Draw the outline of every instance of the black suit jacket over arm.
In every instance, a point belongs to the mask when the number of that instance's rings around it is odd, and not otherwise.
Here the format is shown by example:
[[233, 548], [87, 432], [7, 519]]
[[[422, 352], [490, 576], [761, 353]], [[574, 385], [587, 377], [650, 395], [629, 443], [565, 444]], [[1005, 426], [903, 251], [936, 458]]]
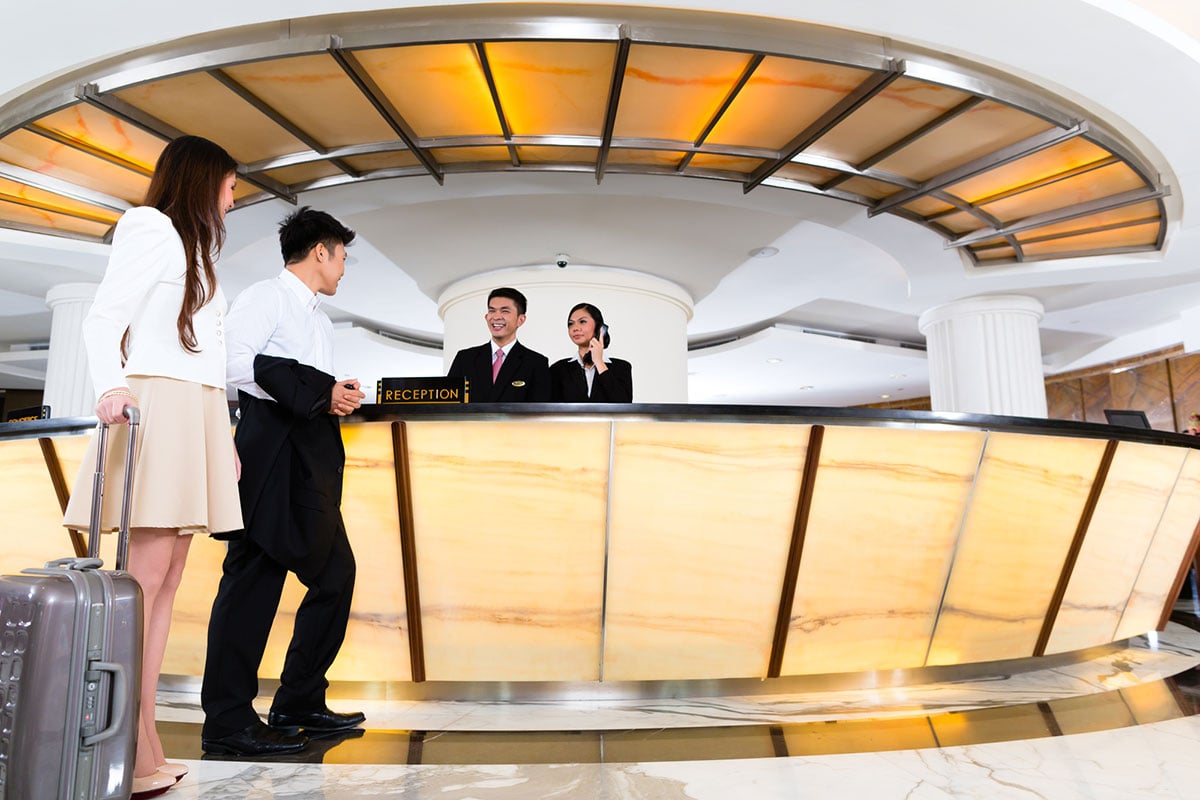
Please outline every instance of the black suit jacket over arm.
[[246, 535], [280, 563], [302, 576], [323, 564], [337, 530], [342, 526], [340, 511], [344, 454], [338, 417], [328, 414], [335, 377], [292, 359], [258, 355], [254, 362], [255, 382], [274, 399], [274, 403], [239, 391], [240, 418], [234, 438], [242, 463], [242, 476], [239, 484]]

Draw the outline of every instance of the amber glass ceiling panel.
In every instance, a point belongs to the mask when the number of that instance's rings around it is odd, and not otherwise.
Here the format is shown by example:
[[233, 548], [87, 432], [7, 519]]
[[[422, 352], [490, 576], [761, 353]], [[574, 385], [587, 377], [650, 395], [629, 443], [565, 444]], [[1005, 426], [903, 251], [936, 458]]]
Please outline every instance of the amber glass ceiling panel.
[[775, 173], [776, 177], [807, 183], [817, 186], [825, 183], [838, 175], [836, 171], [799, 164], [792, 163], [786, 165]]
[[486, 51], [505, 116], [514, 135], [567, 135], [600, 136], [603, 132], [616, 51], [616, 47], [609, 43], [550, 42], [500, 42], [487, 44]]
[[395, 152], [379, 152], [366, 156], [350, 156], [345, 159], [350, 168], [358, 170], [362, 173], [372, 173], [380, 169], [402, 169], [408, 167], [419, 167], [420, 163], [412, 153], [406, 150]]
[[862, 177], [854, 177], [844, 181], [836, 187], [838, 190], [855, 194], [875, 200], [880, 200], [901, 191], [902, 187], [885, 182]]
[[6, 200], [51, 212], [62, 212], [100, 222], [115, 223], [119, 216], [119, 212], [82, 202], [11, 180], [0, 177], [0, 197]]
[[905, 136], [934, 121], [970, 97], [967, 93], [947, 87], [930, 84], [907, 78], [899, 78], [807, 149], [808, 153], [837, 159], [852, 164], [859, 164]]
[[452, 163], [471, 163], [502, 162], [511, 163], [511, 156], [507, 147], [462, 147], [458, 148], [440, 148], [431, 150], [430, 153], [436, 161], [447, 164]]
[[747, 175], [763, 164], [761, 159], [713, 154], [695, 154], [688, 167], [700, 170], [727, 171]]
[[502, 131], [489, 88], [476, 51], [469, 43], [434, 44], [356, 51], [355, 55], [406, 122], [421, 139], [430, 138], [475, 135], [500, 135]]
[[1010, 262], [1016, 259], [1016, 252], [1011, 246], [1006, 245], [1002, 246], [989, 248], [970, 248], [975, 256], [981, 263], [994, 262]]
[[300, 184], [334, 175], [344, 174], [338, 167], [327, 161], [316, 161], [268, 171], [264, 174], [271, 178], [286, 185]]
[[331, 56], [316, 55], [257, 62], [223, 68], [227, 75], [327, 148], [394, 139], [394, 132]]
[[983, 158], [998, 150], [1053, 127], [1050, 123], [1025, 112], [993, 102], [983, 102], [877, 164], [877, 168], [918, 181], [923, 181], [967, 163]]
[[117, 165], [84, 151], [20, 128], [0, 141], [0, 159], [32, 171], [54, 176], [62, 180], [135, 204], [142, 199], [149, 184], [149, 178], [142, 173]]
[[1003, 165], [970, 179], [948, 187], [945, 191], [973, 204], [1034, 185], [1041, 181], [1101, 162], [1110, 157], [1106, 150], [1082, 138], [1077, 137]]
[[608, 165], [641, 165], [676, 168], [685, 155], [682, 151], [653, 150], [624, 148], [614, 148], [609, 152]]
[[18, 225], [47, 229], [53, 231], [98, 237], [103, 237], [112, 224], [74, 217], [59, 213], [8, 201], [4, 194], [0, 191], [0, 223], [14, 223]]
[[101, 152], [118, 156], [149, 174], [166, 143], [164, 140], [101, 110], [83, 103], [78, 103], [38, 119], [36, 126], [80, 142]]
[[986, 222], [973, 214], [963, 211], [938, 217], [935, 223], [957, 235], [966, 234], [989, 226]]
[[177, 129], [210, 139], [220, 144], [236, 159], [244, 163], [254, 162], [308, 149], [305, 145], [207, 73], [193, 73], [125, 89], [115, 93], [120, 99]]
[[1119, 228], [1025, 244], [1022, 249], [1026, 257], [1042, 257], [1076, 252], [1085, 253], [1091, 251], [1101, 252], [1119, 248], [1149, 248], [1155, 246], [1160, 230], [1160, 225], [1157, 221], [1139, 225]]
[[379, 170], [392, 169], [397, 169], [416, 166], [420, 163], [412, 153], [407, 151], [392, 152], [350, 157], [344, 159], [350, 167], [363, 173], [368, 173]]
[[1155, 221], [1161, 218], [1161, 209], [1159, 201], [1146, 201], [1115, 209], [1037, 228], [1017, 234], [1016, 239], [1023, 241], [1074, 232], [1084, 231], [1097, 228]]
[[614, 131], [615, 137], [663, 139], [694, 142], [713, 117], [750, 61], [751, 56], [741, 53], [690, 48], [644, 45], [633, 45], [630, 49]]
[[955, 206], [935, 197], [923, 197], [906, 204], [902, 207], [906, 210], [923, 217], [927, 218], [953, 210]]
[[1044, 212], [1056, 210], [1092, 200], [1115, 195], [1143, 187], [1145, 183], [1124, 163], [1116, 163], [1107, 167], [1056, 182], [991, 203], [980, 206], [1004, 222], [1011, 222]]
[[707, 139], [712, 144], [738, 144], [775, 149], [783, 148], [810, 124], [859, 86], [871, 73], [866, 70], [825, 64], [792, 58], [767, 57], [759, 66]]
[[563, 163], [579, 163], [591, 165], [595, 164], [598, 154], [598, 148], [585, 148], [542, 146], [522, 146], [516, 148], [518, 157], [523, 165]]

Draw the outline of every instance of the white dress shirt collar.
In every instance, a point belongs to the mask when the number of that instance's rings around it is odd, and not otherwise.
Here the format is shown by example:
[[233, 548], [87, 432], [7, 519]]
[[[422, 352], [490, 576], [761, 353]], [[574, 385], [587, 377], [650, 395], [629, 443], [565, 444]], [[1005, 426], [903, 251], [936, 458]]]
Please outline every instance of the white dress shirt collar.
[[298, 300], [307, 311], [312, 312], [319, 308], [322, 301], [321, 296], [313, 291], [294, 273], [285, 267], [279, 275], [279, 279]]

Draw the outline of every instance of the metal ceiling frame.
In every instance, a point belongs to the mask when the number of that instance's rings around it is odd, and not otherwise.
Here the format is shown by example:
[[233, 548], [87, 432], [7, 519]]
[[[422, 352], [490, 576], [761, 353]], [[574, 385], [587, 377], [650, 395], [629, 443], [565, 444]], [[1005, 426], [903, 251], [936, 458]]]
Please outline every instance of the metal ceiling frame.
[[361, 177], [360, 173], [338, 158], [328, 156], [328, 148], [294, 122], [240, 83], [221, 68], [206, 71], [209, 75], [295, 138], [300, 141], [350, 177]]
[[904, 70], [904, 62], [894, 62], [884, 71], [871, 74], [857, 87], [798, 134], [783, 149], [783, 154], [778, 159], [755, 170], [744, 183], [743, 192], [747, 193], [757, 187], [763, 180], [788, 163], [838, 124], [881, 92], [902, 75]]
[[417, 158], [439, 185], [443, 184], [444, 178], [441, 167], [431, 155], [417, 144], [417, 138], [412, 129], [354, 54], [349, 50], [343, 48], [337, 36], [331, 37], [329, 52], [358, 89]]
[[627, 29], [623, 27], [618, 30], [620, 35], [615, 56], [603, 129], [595, 166], [595, 178], [597, 183], [602, 181], [611, 148], [616, 119], [631, 43]]
[[[78, 88], [53, 87], [0, 111], [0, 138], [19, 127], [145, 176], [145, 168], [36, 124], [36, 119], [81, 100], [166, 141], [185, 133], [115, 96], [121, 89], [190, 72], [205, 72], [309, 149], [239, 166], [242, 179], [295, 205], [297, 192], [362, 181], [427, 174], [442, 184], [446, 173], [490, 171], [593, 172], [598, 183], [606, 172], [680, 176], [742, 182], [745, 193], [761, 185], [811, 193], [866, 206], [871, 217], [887, 211], [925, 226], [975, 260], [970, 244], [1002, 237], [1024, 261], [1016, 234], [1039, 226], [1168, 195], [1152, 165], [1111, 130], [1032, 90], [933, 54], [902, 48], [885, 39], [794, 24], [782, 35], [779, 22], [692, 12], [688, 18], [736, 19], [737, 26], [681, 25], [679, 12], [650, 9], [621, 9], [621, 19], [566, 14], [537, 19], [537, 6], [516, 6], [481, 16], [408, 10], [294, 21], [289, 38], [279, 38], [274, 27], [260, 26], [185, 40], [113, 60]], [[488, 59], [487, 44], [499, 41], [572, 41], [609, 43], [616, 48], [602, 135], [598, 136], [514, 136]], [[613, 137], [630, 48], [636, 45], [665, 45], [746, 53], [748, 62], [694, 142]], [[408, 45], [470, 44], [476, 54], [502, 131], [501, 135], [419, 138], [356, 56], [357, 51]], [[1124, 162], [1148, 186], [1144, 189], [1004, 225], [980, 207], [1002, 195], [970, 204], [943, 191], [949, 186], [1080, 135], [1111, 153], [1110, 163]], [[329, 55], [397, 136], [397, 140], [329, 148], [226, 72], [225, 67], [274, 59], [316, 55]], [[867, 78], [777, 151], [749, 146], [711, 145], [706, 141], [765, 59], [771, 55], [870, 70]], [[875, 165], [988, 99], [1049, 121], [1055, 127], [919, 183], [876, 169]], [[963, 91], [968, 97], [854, 165], [803, 151], [902, 76]], [[523, 146], [596, 148], [595, 160], [522, 164], [517, 148]], [[507, 147], [508, 162], [440, 163], [431, 151], [445, 147]], [[327, 161], [342, 174], [286, 185], [264, 173], [288, 167]], [[609, 163], [614, 149], [646, 149], [683, 153], [675, 166]], [[388, 167], [362, 172], [343, 160], [357, 156], [410, 152], [420, 166]], [[698, 153], [763, 160], [751, 173], [692, 166]], [[879, 200], [836, 188], [856, 176], [899, 187], [898, 191]], [[962, 212], [975, 216], [988, 226], [960, 237], [938, 222], [939, 217]], [[819, 185], [776, 175], [790, 163], [831, 171], [835, 175]], [[902, 207], [924, 197], [934, 197], [954, 209], [925, 217]], [[1003, 193], [1008, 197], [1071, 176], [1067, 171]], [[83, 188], [63, 185], [48, 191], [90, 203]], [[125, 202], [95, 193], [104, 208], [123, 210]], [[254, 196], [240, 199], [239, 207], [263, 199]], [[1165, 217], [1157, 239], [1160, 248], [1165, 236]]]
[[990, 154], [949, 170], [924, 181], [917, 188], [901, 192], [875, 204], [868, 213], [874, 216], [958, 183], [1082, 135], [1088, 131], [1088, 124], [1081, 121], [1066, 129], [1053, 128], [1010, 145]]
[[507, 145], [512, 166], [517, 167], [521, 165], [516, 149], [512, 142], [512, 131], [503, 109], [502, 103], [486, 51], [486, 43], [482, 41], [476, 41], [472, 43], [486, 81], [504, 140]]

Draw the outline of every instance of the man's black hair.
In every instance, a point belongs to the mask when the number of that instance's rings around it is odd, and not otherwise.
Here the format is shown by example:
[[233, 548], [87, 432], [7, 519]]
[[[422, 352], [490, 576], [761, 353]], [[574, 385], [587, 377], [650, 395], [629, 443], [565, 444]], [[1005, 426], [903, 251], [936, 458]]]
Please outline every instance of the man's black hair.
[[525, 295], [516, 289], [508, 287], [501, 287], [492, 290], [487, 297], [489, 306], [494, 297], [499, 297], [508, 298], [515, 302], [519, 315], [526, 315], [527, 301]]
[[302, 262], [319, 242], [332, 252], [337, 243], [348, 245], [355, 239], [355, 232], [343, 225], [328, 213], [305, 206], [286, 217], [279, 225], [279, 237], [281, 252], [285, 265]]

